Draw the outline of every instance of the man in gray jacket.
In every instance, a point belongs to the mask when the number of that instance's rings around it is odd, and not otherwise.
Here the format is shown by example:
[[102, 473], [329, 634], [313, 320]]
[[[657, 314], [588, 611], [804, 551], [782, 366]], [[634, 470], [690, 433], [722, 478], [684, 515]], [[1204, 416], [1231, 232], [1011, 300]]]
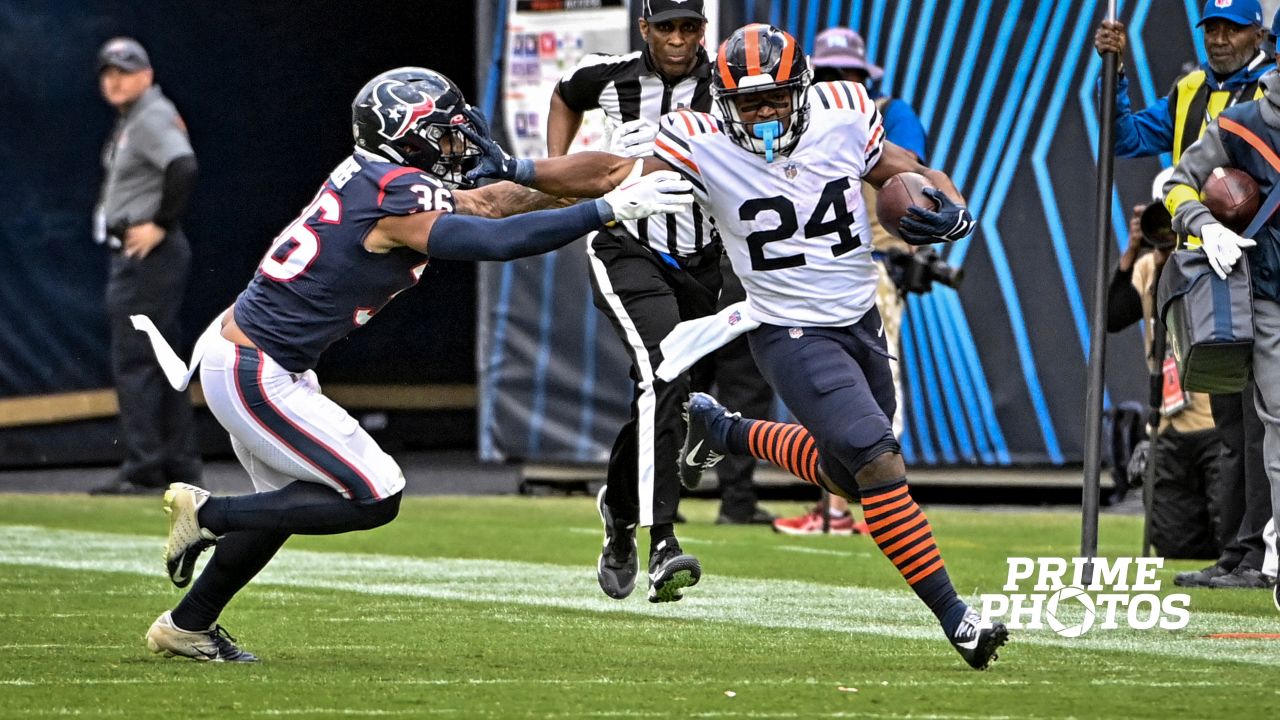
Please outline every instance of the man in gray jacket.
[[95, 239], [112, 250], [106, 301], [111, 330], [111, 362], [120, 408], [120, 443], [126, 456], [116, 480], [94, 492], [114, 494], [159, 493], [172, 482], [199, 483], [201, 469], [195, 441], [191, 408], [187, 396], [169, 387], [144, 334], [134, 330], [128, 316], [138, 314], [148, 315], [172, 344], [179, 342], [178, 316], [191, 263], [191, 249], [179, 224], [197, 176], [196, 161], [181, 117], [153, 80], [153, 72], [146, 50], [132, 38], [119, 37], [107, 41], [99, 51], [97, 66], [102, 97], [120, 113], [117, 124], [103, 151], [104, 177], [95, 218]]
[[[1273, 214], [1253, 238], [1244, 238], [1219, 222], [1199, 199], [1201, 189], [1215, 168], [1226, 167], [1241, 169], [1256, 180], [1265, 199], [1280, 182], [1280, 74], [1273, 72], [1263, 77], [1264, 98], [1229, 108], [1211, 122], [1199, 140], [1185, 152], [1165, 188], [1165, 202], [1173, 217], [1174, 230], [1201, 238], [1201, 246], [1214, 272], [1224, 280], [1234, 269], [1243, 252], [1248, 252], [1253, 285], [1254, 333], [1252, 368], [1256, 386], [1255, 403], [1264, 427], [1264, 459], [1271, 488], [1272, 514], [1280, 507], [1280, 215]], [[1280, 610], [1280, 595], [1274, 596]]]

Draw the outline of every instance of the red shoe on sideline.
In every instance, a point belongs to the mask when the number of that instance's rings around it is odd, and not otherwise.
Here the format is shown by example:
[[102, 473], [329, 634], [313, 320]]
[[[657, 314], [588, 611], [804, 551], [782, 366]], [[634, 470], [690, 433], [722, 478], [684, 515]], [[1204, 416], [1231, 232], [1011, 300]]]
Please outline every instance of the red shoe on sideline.
[[[780, 518], [773, 521], [772, 525], [775, 532], [791, 535], [817, 535], [823, 533], [823, 516], [821, 508], [816, 508], [803, 515], [789, 518]], [[829, 517], [829, 533], [835, 535], [842, 535], [865, 534], [867, 531], [865, 522], [855, 522], [851, 514], [846, 513], [843, 517]]]

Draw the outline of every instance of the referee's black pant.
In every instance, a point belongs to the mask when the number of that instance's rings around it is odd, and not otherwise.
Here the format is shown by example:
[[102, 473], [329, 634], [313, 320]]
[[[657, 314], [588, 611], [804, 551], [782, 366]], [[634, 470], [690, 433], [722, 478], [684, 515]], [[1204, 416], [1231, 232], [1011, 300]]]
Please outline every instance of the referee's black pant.
[[645, 526], [675, 522], [681, 486], [678, 475], [678, 456], [683, 439], [682, 407], [691, 389], [710, 389], [712, 365], [700, 362], [687, 374], [669, 383], [657, 379], [654, 374], [662, 359], [659, 343], [677, 323], [714, 313], [721, 283], [719, 260], [722, 248], [717, 244], [696, 255], [681, 258], [677, 268], [626, 233], [617, 229], [595, 233], [588, 245], [594, 304], [608, 317], [632, 360], [631, 375], [634, 384], [629, 421], [622, 427], [613, 446], [608, 467], [605, 501], [616, 519]]
[[143, 259], [129, 258], [118, 252], [112, 255], [107, 294], [107, 305], [111, 334], [111, 363], [119, 403], [120, 442], [125, 454], [119, 478], [146, 487], [162, 487], [171, 482], [199, 483], [201, 470], [193, 424], [192, 408], [186, 393], [171, 389], [151, 348], [147, 335], [134, 329], [128, 316], [135, 314], [147, 314], [172, 346], [181, 342], [178, 319], [191, 262], [191, 251], [186, 237], [176, 228]]

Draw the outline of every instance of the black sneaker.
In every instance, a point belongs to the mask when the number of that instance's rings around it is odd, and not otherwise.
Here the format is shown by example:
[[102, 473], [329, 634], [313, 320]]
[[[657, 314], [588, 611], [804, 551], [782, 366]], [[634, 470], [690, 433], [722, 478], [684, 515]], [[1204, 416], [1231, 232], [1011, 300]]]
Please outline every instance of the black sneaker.
[[1199, 570], [1176, 573], [1174, 580], [1174, 585], [1182, 587], [1211, 587], [1210, 580], [1229, 574], [1228, 570], [1219, 565], [1215, 564]]
[[978, 670], [985, 670], [991, 662], [998, 659], [997, 650], [1008, 641], [1008, 632], [1006, 626], [1001, 622], [984, 623], [976, 611], [969, 607], [950, 639], [952, 644], [971, 667]]
[[649, 563], [649, 601], [653, 603], [679, 601], [683, 596], [681, 589], [696, 585], [700, 579], [701, 573], [700, 563], [695, 556], [684, 554], [674, 538], [662, 540], [651, 553]]
[[1208, 586], [1212, 588], [1223, 589], [1267, 589], [1275, 584], [1275, 579], [1268, 576], [1256, 569], [1238, 567], [1228, 573], [1214, 577], [1209, 581]]
[[714, 523], [718, 525], [733, 524], [760, 525], [771, 525], [777, 517], [765, 509], [757, 507], [749, 514], [745, 516], [731, 515], [721, 512]]
[[138, 484], [128, 480], [120, 479], [115, 479], [104, 485], [91, 489], [88, 494], [96, 496], [136, 496], [159, 495], [165, 491], [165, 486], [152, 486]]
[[724, 455], [713, 450], [711, 444], [711, 425], [716, 419], [726, 417], [741, 418], [740, 414], [730, 413], [713, 397], [705, 393], [697, 392], [692, 394], [685, 406], [686, 433], [678, 461], [679, 475], [682, 484], [689, 489], [696, 489], [700, 482], [703, 472], [720, 462]]
[[636, 523], [625, 524], [615, 522], [605, 501], [605, 497], [607, 486], [600, 488], [597, 498], [597, 508], [604, 527], [604, 543], [598, 562], [598, 583], [605, 594], [615, 599], [623, 599], [629, 596], [634, 588], [638, 571], [638, 564], [635, 533]]

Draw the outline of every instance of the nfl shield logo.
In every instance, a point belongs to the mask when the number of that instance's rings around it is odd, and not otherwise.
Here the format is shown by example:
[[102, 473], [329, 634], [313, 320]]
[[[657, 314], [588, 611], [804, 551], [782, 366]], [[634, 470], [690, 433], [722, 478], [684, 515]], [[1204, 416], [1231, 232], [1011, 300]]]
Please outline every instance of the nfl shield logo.
[[730, 326], [736, 325], [741, 320], [741, 316], [739, 312], [735, 310], [728, 318], [727, 321]]
[[803, 337], [804, 333], [803, 328], [796, 328], [794, 327], [789, 329], [789, 334], [791, 338], [796, 339]]
[[[784, 173], [788, 180], [794, 180], [798, 174], [799, 170], [798, 166], [793, 163], [788, 163], [784, 168]], [[1230, 0], [1225, 1], [1230, 2]]]
[[1215, 0], [1215, 6], [1219, 8], [1226, 8], [1232, 5], [1233, 0]]

